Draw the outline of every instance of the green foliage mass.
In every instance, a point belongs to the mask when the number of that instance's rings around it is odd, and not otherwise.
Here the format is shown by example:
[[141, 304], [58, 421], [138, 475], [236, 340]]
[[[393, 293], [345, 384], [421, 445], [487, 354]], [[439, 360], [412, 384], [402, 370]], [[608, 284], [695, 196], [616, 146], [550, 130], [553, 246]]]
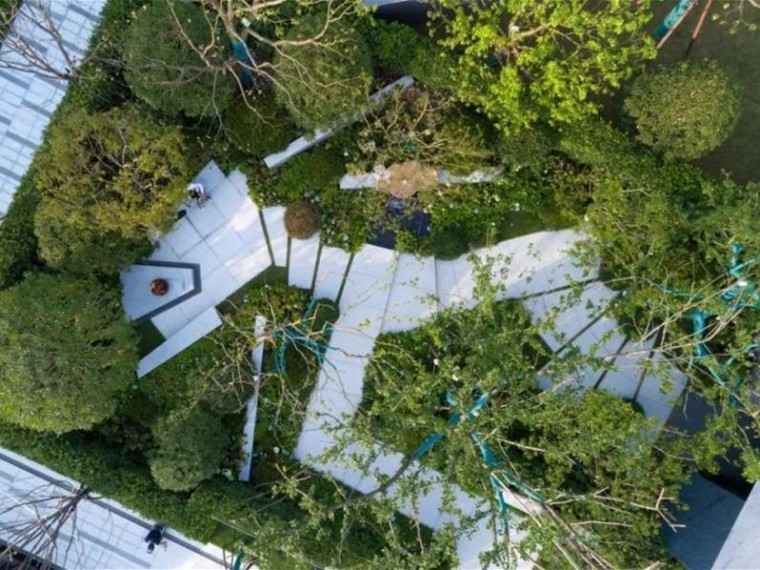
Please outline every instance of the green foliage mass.
[[546, 2], [529, 2], [518, 0], [486, 3], [465, 7], [456, 0], [446, 0], [439, 3], [433, 15], [440, 35], [439, 42], [457, 62], [449, 66], [450, 78], [459, 99], [478, 108], [492, 119], [497, 127], [507, 132], [517, 131], [541, 119], [554, 123], [571, 123], [596, 111], [595, 97], [609, 93], [633, 74], [640, 63], [655, 56], [654, 43], [646, 29], [651, 14], [648, 0], [632, 7], [626, 2], [590, 2], [586, 0], [554, 0]]
[[43, 192], [36, 218], [35, 228], [42, 257], [51, 265], [85, 272], [100, 271], [112, 273], [134, 261], [145, 253], [148, 232], [155, 229], [167, 231], [176, 219], [176, 208], [184, 198], [184, 187], [191, 174], [184, 137], [178, 129], [154, 123], [129, 106], [94, 115], [72, 111], [52, 127], [40, 158], [36, 184]]
[[635, 119], [640, 140], [663, 154], [667, 158], [695, 159], [716, 148], [728, 138], [737, 122], [741, 107], [742, 96], [740, 86], [713, 61], [682, 62], [674, 66], [662, 68], [638, 77], [625, 104], [626, 111]]
[[223, 122], [226, 135], [233, 144], [243, 151], [257, 157], [264, 157], [274, 152], [282, 150], [297, 134], [295, 129], [286, 112], [276, 104], [274, 94], [270, 91], [266, 91], [247, 99], [243, 97], [236, 99], [225, 112]]
[[358, 156], [353, 157], [352, 171], [363, 173], [379, 165], [387, 166], [409, 160], [415, 160], [425, 165], [445, 169], [454, 174], [466, 175], [487, 164], [494, 153], [488, 148], [487, 131], [482, 125], [482, 118], [417, 88], [413, 87], [402, 91], [395, 91], [376, 112], [368, 116], [358, 134], [357, 144]]
[[[330, 24], [320, 39], [300, 44], [284, 44], [275, 59], [276, 93], [278, 102], [289, 111], [294, 120], [302, 127], [308, 129], [327, 128], [337, 121], [348, 120], [366, 104], [372, 80], [371, 55], [362, 37], [351, 20], [342, 19]], [[285, 35], [286, 40], [298, 41], [307, 40], [319, 35], [324, 25], [327, 14], [315, 13], [303, 17]]]
[[[228, 105], [237, 90], [234, 79], [221, 73], [221, 64], [227, 55], [227, 42], [213, 19], [207, 18], [200, 6], [193, 3], [174, 0], [163, 0], [149, 3], [140, 9], [123, 44], [122, 52], [126, 67], [126, 80], [136, 95], [158, 111], [168, 116], [183, 114], [190, 117], [215, 116]], [[210, 66], [199, 56], [194, 47], [203, 53]]]
[[[664, 455], [652, 444], [653, 420], [644, 418], [627, 403], [610, 394], [594, 390], [583, 393], [573, 389], [541, 392], [537, 375], [554, 382], [564, 378], [592, 361], [574, 354], [544, 366], [550, 356], [526, 310], [514, 301], [495, 301], [492, 287], [474, 310], [446, 310], [421, 327], [410, 332], [381, 335], [367, 372], [361, 412], [354, 421], [355, 432], [378, 439], [409, 456], [431, 433], [445, 433], [445, 437], [422, 461], [451, 475], [457, 484], [474, 495], [492, 497], [488, 470], [469, 434], [477, 431], [512, 474], [544, 499], [544, 507], [568, 522], [599, 521], [586, 526], [582, 540], [616, 567], [644, 567], [667, 556], [660, 534], [660, 515], [631, 505], [655, 505], [663, 488], [668, 496], [676, 496], [683, 479], [684, 465], [680, 460]], [[542, 559], [550, 567], [568, 563], [550, 542], [566, 540], [561, 526], [524, 521], [520, 527], [527, 531], [526, 542], [542, 549]], [[446, 423], [452, 413], [465, 413], [481, 394], [489, 394], [489, 402], [477, 415], [454, 427]], [[453, 407], [445, 392], [457, 403]]]
[[224, 448], [229, 436], [218, 417], [200, 408], [186, 410], [179, 409], [159, 420], [154, 428], [154, 437], [159, 447], [150, 461], [151, 472], [160, 488], [175, 491], [185, 491], [195, 488], [200, 482], [213, 476], [219, 469], [224, 453]]
[[377, 20], [369, 36], [374, 59], [378, 66], [397, 75], [410, 74], [427, 88], [441, 95], [449, 96], [454, 94], [449, 68], [456, 63], [455, 59], [437, 47], [434, 41], [402, 23]]
[[0, 225], [0, 290], [9, 287], [22, 279], [25, 272], [32, 270], [40, 265], [37, 252], [37, 241], [34, 231], [34, 216], [40, 200], [34, 181], [34, 171], [32, 167], [24, 177], [19, 185], [9, 208]]
[[87, 429], [111, 416], [115, 411], [119, 398], [132, 383], [137, 363], [136, 337], [123, 315], [118, 292], [107, 290], [94, 280], [82, 280], [38, 274], [0, 293], [0, 357], [0, 415], [6, 420], [32, 429], [60, 433], [78, 429]]

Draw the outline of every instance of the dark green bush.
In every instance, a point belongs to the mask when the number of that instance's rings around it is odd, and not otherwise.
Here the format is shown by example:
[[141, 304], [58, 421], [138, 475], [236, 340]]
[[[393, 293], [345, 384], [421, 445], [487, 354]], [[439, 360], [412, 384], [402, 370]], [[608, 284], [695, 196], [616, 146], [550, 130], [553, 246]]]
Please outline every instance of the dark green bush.
[[154, 429], [154, 437], [158, 445], [158, 450], [151, 459], [150, 466], [153, 477], [161, 488], [174, 491], [187, 491], [193, 489], [202, 481], [209, 478], [219, 470], [224, 453], [225, 444], [229, 437], [219, 417], [199, 408], [190, 409], [175, 409], [168, 417], [159, 419]]
[[277, 172], [277, 178], [268, 184], [257, 185], [252, 188], [252, 193], [257, 203], [264, 205], [285, 205], [317, 195], [326, 188], [333, 186], [337, 187], [340, 177], [345, 173], [344, 158], [338, 149], [332, 146], [319, 146], [305, 153], [301, 154], [284, 164]]
[[660, 68], [637, 78], [625, 103], [625, 108], [635, 120], [640, 140], [664, 155], [668, 159], [696, 159], [717, 147], [727, 139], [736, 124], [741, 110], [742, 96], [741, 86], [713, 61], [682, 62], [674, 66]]
[[289, 236], [295, 239], [303, 240], [311, 237], [320, 229], [320, 215], [318, 210], [309, 202], [304, 199], [289, 205], [286, 210], [284, 220], [285, 227]]
[[226, 135], [233, 144], [243, 151], [257, 157], [263, 157], [283, 149], [298, 133], [286, 112], [277, 105], [273, 92], [267, 91], [247, 100], [241, 97], [235, 100], [225, 112], [223, 122]]
[[[212, 18], [207, 18], [200, 6], [188, 2], [163, 0], [152, 2], [138, 10], [136, 17], [123, 44], [123, 55], [126, 65], [126, 80], [136, 95], [158, 111], [168, 116], [183, 114], [190, 117], [213, 116], [229, 104], [237, 90], [236, 81], [221, 71], [223, 61], [228, 55], [228, 42], [217, 40], [212, 48], [207, 50], [204, 56], [215, 65], [207, 66], [187, 41], [188, 37], [195, 46], [211, 46], [213, 36], [224, 37]], [[193, 73], [188, 77], [187, 69], [192, 69]]]
[[21, 280], [25, 272], [33, 270], [40, 267], [41, 263], [38, 256], [37, 241], [34, 231], [34, 219], [40, 196], [35, 186], [33, 167], [26, 174], [19, 185], [7, 213], [0, 226], [0, 289], [8, 288]]

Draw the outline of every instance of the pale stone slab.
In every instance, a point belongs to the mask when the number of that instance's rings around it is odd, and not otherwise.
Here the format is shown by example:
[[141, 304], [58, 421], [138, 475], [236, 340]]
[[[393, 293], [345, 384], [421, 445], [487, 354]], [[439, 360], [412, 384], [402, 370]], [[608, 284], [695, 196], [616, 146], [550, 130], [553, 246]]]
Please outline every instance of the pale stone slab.
[[247, 403], [246, 408], [246, 423], [243, 430], [244, 440], [241, 446], [242, 458], [238, 478], [241, 481], [250, 481], [251, 459], [253, 454], [254, 440], [260, 383], [259, 375], [261, 374], [264, 354], [264, 343], [262, 339], [265, 333], [267, 320], [263, 315], [256, 315], [254, 323], [254, 336], [258, 341], [251, 354], [251, 359], [257, 374], [254, 387], [254, 393]]
[[223, 324], [214, 308], [209, 308], [178, 331], [153, 351], [139, 361], [137, 375], [141, 378], [215, 329]]
[[310, 290], [315, 277], [320, 245], [320, 235], [318, 233], [306, 240], [291, 239], [290, 246], [290, 257], [288, 265], [288, 285]]
[[579, 295], [574, 293], [571, 289], [560, 290], [525, 299], [523, 303], [532, 314], [534, 322], [541, 323], [551, 328], [542, 334], [542, 338], [552, 350], [557, 351], [571, 338], [605, 311], [617, 294], [600, 282], [595, 282], [586, 286]]
[[171, 337], [189, 323], [191, 319], [184, 313], [182, 306], [186, 303], [182, 303], [159, 314], [150, 319], [166, 339]]
[[164, 236], [161, 241], [166, 244], [180, 257], [185, 254], [192, 248], [202, 241], [202, 237], [186, 217], [178, 221], [173, 229]]
[[314, 297], [318, 299], [323, 298], [336, 301], [346, 274], [350, 257], [348, 253], [341, 249], [326, 246], [322, 246], [315, 284]]
[[204, 189], [208, 192], [220, 185], [224, 181], [225, 177], [224, 173], [214, 161], [209, 161], [197, 176], [193, 180], [193, 182], [203, 185]]
[[272, 249], [273, 261], [276, 266], [287, 267], [288, 243], [288, 235], [284, 225], [284, 221], [285, 207], [279, 206], [265, 208], [262, 210], [271, 249]]
[[218, 268], [222, 263], [218, 256], [212, 250], [204, 240], [190, 250], [184, 255], [179, 260], [185, 263], [194, 263], [200, 265], [201, 277], [204, 278]]
[[[636, 400], [643, 408], [647, 416], [656, 418], [663, 424], [667, 421], [675, 404], [686, 386], [687, 380], [686, 376], [666, 360], [660, 352], [655, 352], [651, 359], [653, 371], [646, 374], [642, 380]], [[667, 372], [670, 380], [669, 385], [665, 386], [656, 373], [659, 369], [661, 373]]]
[[189, 202], [185, 205], [187, 213], [186, 219], [191, 223], [198, 233], [205, 239], [225, 224], [227, 220], [212, 199], [204, 204], [202, 208], [195, 203]]
[[244, 285], [264, 271], [271, 265], [271, 258], [267, 249], [265, 247], [254, 252], [242, 251], [234, 257], [226, 261], [224, 266], [237, 283]]
[[207, 293], [213, 301], [214, 305], [218, 305], [244, 284], [238, 282], [233, 276], [226, 266], [221, 266], [202, 281], [203, 291]]
[[728, 568], [753, 568], [760, 559], [760, 546], [757, 540], [757, 530], [760, 526], [760, 487], [756, 483], [743, 505], [740, 512], [733, 525], [728, 536], [712, 566], [713, 570], [720, 570]]
[[383, 332], [391, 332], [406, 331], [418, 327], [421, 323], [434, 315], [437, 309], [436, 272], [434, 259], [430, 257], [420, 258], [413, 255], [404, 253], [399, 256], [382, 329]]
[[[192, 268], [178, 267], [167, 267], [137, 264], [133, 266], [128, 270], [121, 273], [120, 278], [124, 292], [122, 300], [126, 312], [132, 320], [134, 320], [153, 312], [185, 295], [195, 289], [194, 274]], [[168, 291], [165, 295], [159, 296], [150, 293], [150, 283], [155, 279], [165, 279], [169, 285]]]
[[643, 367], [649, 359], [652, 343], [649, 339], [641, 344], [629, 340], [620, 351], [621, 355], [614, 360], [614, 369], [609, 370], [605, 375], [599, 387], [624, 399], [632, 400], [636, 395], [644, 371]]
[[245, 245], [235, 230], [226, 225], [220, 228], [206, 239], [207, 244], [217, 257], [225, 262], [232, 258], [245, 249]]

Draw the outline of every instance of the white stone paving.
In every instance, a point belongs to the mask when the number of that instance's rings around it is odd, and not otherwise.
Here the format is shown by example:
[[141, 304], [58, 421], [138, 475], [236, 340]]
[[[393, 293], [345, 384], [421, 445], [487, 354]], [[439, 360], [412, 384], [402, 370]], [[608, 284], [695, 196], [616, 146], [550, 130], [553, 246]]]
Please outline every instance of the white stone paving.
[[201, 313], [150, 353], [139, 361], [137, 374], [139, 379], [179, 353], [220, 326], [222, 322], [217, 313], [212, 307]]
[[399, 256], [393, 283], [382, 328], [382, 332], [396, 332], [410, 330], [417, 327], [424, 321], [434, 315], [437, 309], [435, 260], [431, 257], [422, 258], [405, 253]]
[[308, 239], [304, 240], [291, 239], [291, 246], [290, 257], [288, 265], [288, 284], [292, 286], [308, 290], [311, 290], [314, 280], [319, 256], [320, 242], [320, 235], [318, 233]]
[[285, 207], [279, 206], [264, 208], [262, 211], [268, 234], [269, 242], [272, 251], [273, 261], [276, 266], [287, 267], [288, 245], [289, 238], [284, 223]]
[[263, 338], [265, 331], [267, 320], [263, 315], [256, 315], [254, 323], [254, 337], [259, 340], [251, 353], [251, 359], [257, 375], [254, 386], [254, 393], [248, 401], [246, 407], [246, 421], [243, 432], [244, 436], [244, 440], [241, 446], [242, 459], [238, 477], [240, 481], [250, 481], [251, 463], [254, 446], [254, 441], [260, 385], [260, 375], [262, 371], [264, 351], [264, 345]]
[[80, 51], [86, 48], [105, 0], [47, 0], [41, 3], [35, 0], [28, 0], [23, 3], [6, 36], [7, 40], [0, 47], [0, 62], [4, 62], [0, 71], [0, 220], [4, 217], [19, 183], [29, 166], [34, 152], [41, 141], [43, 132], [66, 90], [67, 84], [60, 80], [35, 75], [27, 71], [6, 68], [8, 63], [19, 63], [19, 58], [13, 48], [12, 37], [17, 34], [35, 45], [46, 62], [62, 72], [65, 68], [59, 48], [50, 33], [33, 23], [39, 21], [39, 6], [49, 4], [51, 8], [51, 18], [69, 55], [77, 62], [80, 58]]
[[[212, 570], [224, 568], [224, 553], [216, 546], [197, 543], [170, 529], [166, 531], [167, 549], [157, 548], [152, 555], [148, 553], [143, 539], [155, 522], [144, 519], [134, 512], [111, 500], [100, 499], [96, 501], [84, 500], [78, 504], [75, 514], [61, 527], [58, 545], [53, 562], [59, 567], [75, 570], [130, 569], [184, 569]], [[35, 516], [34, 509], [12, 506], [32, 500], [42, 500], [53, 495], [64, 496], [79, 487], [77, 483], [26, 458], [7, 450], [1, 450], [0, 455], [0, 478], [2, 489], [0, 496], [0, 538], [6, 538], [8, 524], [31, 522]], [[42, 514], [50, 513], [54, 507], [50, 501], [37, 506]]]
[[314, 297], [318, 299], [329, 299], [335, 302], [344, 279], [351, 255], [341, 249], [323, 245], [321, 252], [315, 283]]

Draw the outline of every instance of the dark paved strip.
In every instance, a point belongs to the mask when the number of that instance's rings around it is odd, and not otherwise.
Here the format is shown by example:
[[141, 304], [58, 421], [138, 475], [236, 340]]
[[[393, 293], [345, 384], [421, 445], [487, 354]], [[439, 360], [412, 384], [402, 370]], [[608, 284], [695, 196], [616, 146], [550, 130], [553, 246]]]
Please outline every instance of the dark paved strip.
[[8, 72], [0, 70], [0, 78], [6, 79], [8, 81], [24, 89], [28, 89], [30, 85], [29, 83], [22, 80]]
[[[48, 118], [52, 117], [52, 112], [39, 105], [32, 103], [27, 100], [22, 101], [22, 105], [30, 109], [35, 111], [35, 112]], [[4, 118], [0, 116], [0, 122], [4, 122]], [[7, 124], [10, 124], [10, 120], [7, 120]]]
[[4, 175], [15, 180], [15, 181], [20, 182], [22, 177], [12, 171], [4, 167], [0, 166], [0, 174]]
[[93, 15], [89, 12], [77, 6], [75, 2], [72, 2], [69, 6], [69, 10], [82, 16], [96, 24], [99, 22], [99, 18]]
[[9, 125], [11, 124], [11, 120], [5, 117], [0, 115], [0, 123], [4, 124]]
[[69, 41], [61, 39], [61, 43], [62, 45], [72, 52], [81, 53], [84, 51], [81, 47], [76, 45]]
[[34, 150], [39, 146], [33, 142], [26, 139], [12, 132], [7, 132], [6, 135], [7, 138], [16, 142], [32, 150]]

